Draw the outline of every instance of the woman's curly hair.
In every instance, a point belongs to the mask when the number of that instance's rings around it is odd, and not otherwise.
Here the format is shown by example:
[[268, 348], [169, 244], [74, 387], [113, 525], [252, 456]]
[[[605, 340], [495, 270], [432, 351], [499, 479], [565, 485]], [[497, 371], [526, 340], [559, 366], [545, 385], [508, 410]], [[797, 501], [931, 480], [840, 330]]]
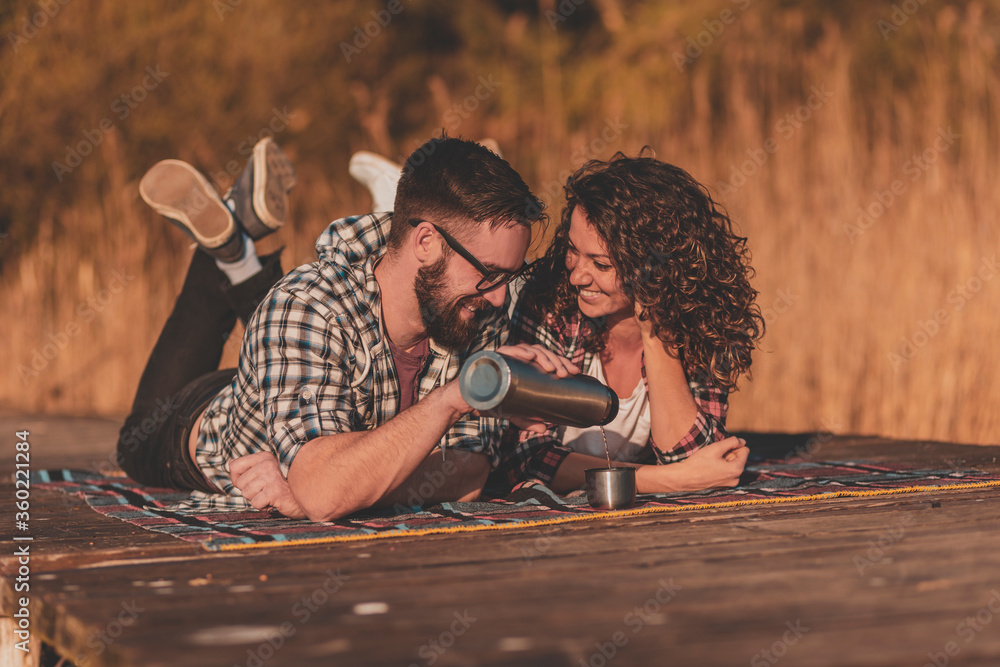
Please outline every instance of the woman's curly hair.
[[[565, 321], [579, 313], [576, 288], [570, 285], [566, 261], [571, 215], [579, 205], [604, 241], [621, 290], [644, 310], [643, 317], [652, 319], [654, 335], [679, 352], [688, 377], [702, 377], [732, 391], [741, 373], [749, 375], [752, 352], [764, 331], [764, 321], [755, 302], [757, 294], [748, 281], [754, 275], [745, 239], [734, 232], [732, 220], [703, 187], [684, 170], [643, 154], [638, 157], [630, 158], [619, 152], [609, 162], [590, 160], [567, 180], [565, 188], [567, 203], [553, 241], [543, 257], [534, 263], [523, 297], [523, 307], [536, 318], [551, 317], [550, 323]], [[605, 345], [603, 322], [590, 320], [584, 331], [584, 348], [598, 353]]]

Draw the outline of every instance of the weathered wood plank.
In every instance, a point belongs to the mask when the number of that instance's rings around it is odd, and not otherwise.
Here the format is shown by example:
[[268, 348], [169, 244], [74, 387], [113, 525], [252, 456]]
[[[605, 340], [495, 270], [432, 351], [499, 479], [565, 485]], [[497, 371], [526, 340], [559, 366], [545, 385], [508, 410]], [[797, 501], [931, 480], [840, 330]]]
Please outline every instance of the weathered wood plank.
[[[608, 642], [616, 631], [633, 632], [642, 615], [625, 620], [627, 613], [657, 594], [659, 579], [673, 580], [679, 587], [665, 622], [679, 632], [663, 634], [654, 613], [627, 646], [636, 659], [646, 655], [644, 634], [654, 635], [661, 651], [682, 636], [689, 645], [680, 654], [693, 661], [701, 648], [718, 650], [716, 615], [740, 626], [724, 630], [735, 654], [761, 642], [768, 630], [811, 611], [809, 637], [813, 647], [824, 647], [827, 633], [860, 632], [874, 622], [903, 637], [947, 636], [966, 613], [973, 613], [989, 599], [971, 605], [990, 582], [980, 581], [985, 555], [996, 553], [1000, 540], [996, 531], [981, 530], [970, 536], [968, 526], [977, 524], [979, 508], [992, 508], [966, 492], [963, 502], [946, 500], [941, 509], [922, 504], [908, 514], [919, 514], [896, 544], [861, 577], [852, 559], [903, 514], [887, 504], [855, 526], [843, 509], [826, 513], [838, 526], [816, 525], [816, 519], [786, 512], [767, 518], [767, 532], [733, 531], [727, 520], [672, 521], [667, 525], [589, 525], [549, 536], [554, 546], [544, 556], [525, 562], [521, 549], [538, 539], [529, 534], [460, 535], [314, 549], [287, 549], [216, 560], [210, 555], [195, 563], [183, 561], [62, 572], [49, 593], [68, 616], [96, 619], [96, 628], [108, 627], [132, 600], [144, 611], [117, 643], [119, 649], [147, 659], [168, 650], [157, 629], [170, 624], [226, 618], [226, 624], [273, 625], [296, 621], [292, 604], [322, 586], [321, 566], [337, 566], [348, 580], [298, 631], [300, 643], [312, 634], [351, 642], [352, 662], [357, 650], [369, 651], [373, 661], [420, 661], [419, 642], [409, 654], [375, 641], [369, 646], [356, 637], [357, 630], [428, 639], [447, 630], [449, 615], [469, 608], [479, 628], [492, 628], [467, 645], [471, 655], [495, 653], [505, 637], [528, 636], [534, 655], [560, 656], [575, 665], [590, 642]], [[387, 603], [391, 613], [379, 616], [380, 631], [352, 613], [353, 605], [375, 601]], [[233, 660], [231, 647], [200, 647], [208, 665]], [[299, 642], [281, 648], [293, 665], [312, 658], [293, 649]], [[957, 553], [946, 542], [950, 534], [966, 536], [967, 548]], [[176, 582], [168, 595], [163, 587], [133, 586], [132, 581]], [[466, 546], [484, 553], [463, 563], [455, 554]], [[190, 575], [213, 576], [206, 586], [188, 585]], [[252, 606], [232, 611], [250, 595]], [[812, 652], [802, 640], [803, 664]], [[995, 520], [996, 511], [986, 509], [984, 518]], [[820, 596], [825, 597], [822, 614], [816, 611]], [[93, 644], [95, 622], [87, 636]], [[540, 626], [553, 636], [537, 634]], [[952, 615], [952, 623], [937, 620]]]
[[[699, 510], [526, 529], [214, 554], [101, 516], [54, 492], [33, 493], [32, 628], [66, 655], [88, 665], [344, 664], [462, 665], [471, 664], [568, 665], [729, 664], [850, 665], [923, 664], [939, 653], [953, 664], [993, 664], [1000, 653], [1000, 626], [990, 605], [1000, 612], [1000, 570], [995, 565], [1000, 546], [1000, 510], [994, 488], [715, 510]], [[997, 449], [888, 441], [871, 438], [839, 438], [821, 442], [814, 458], [902, 461], [925, 467], [974, 467], [998, 471]], [[801, 450], [809, 436], [760, 437], [753, 449], [773, 454]], [[3, 609], [12, 609], [11, 579], [3, 579]], [[958, 656], [946, 656], [950, 641]]]

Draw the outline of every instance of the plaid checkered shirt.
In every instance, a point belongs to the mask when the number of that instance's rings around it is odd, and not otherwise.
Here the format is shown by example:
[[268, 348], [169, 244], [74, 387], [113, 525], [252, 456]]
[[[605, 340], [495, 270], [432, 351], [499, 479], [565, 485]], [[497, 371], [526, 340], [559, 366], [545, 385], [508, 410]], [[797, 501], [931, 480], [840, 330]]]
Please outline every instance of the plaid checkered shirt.
[[[561, 444], [557, 427], [539, 434], [518, 430], [512, 427], [504, 435], [502, 447], [503, 454], [500, 468], [495, 472], [491, 481], [500, 487], [530, 480], [549, 484], [563, 461], [573, 450]], [[728, 409], [728, 392], [707, 382], [689, 378], [689, 387], [699, 413], [687, 434], [671, 447], [665, 448], [656, 444], [651, 435], [648, 442], [649, 455], [643, 462], [665, 464], [681, 461], [697, 449], [729, 436], [724, 426]], [[579, 313], [568, 320], [549, 324], [538, 321], [519, 307], [515, 307], [511, 320], [508, 344], [526, 343], [542, 345], [568, 359], [582, 369], [589, 368], [594, 353], [585, 350], [582, 344], [584, 327], [589, 326]], [[649, 391], [643, 357], [642, 381]]]
[[[230, 479], [228, 461], [263, 450], [274, 453], [285, 476], [297, 452], [306, 442], [324, 435], [373, 429], [389, 421], [400, 410], [399, 384], [382, 323], [381, 295], [374, 274], [375, 264], [383, 256], [392, 214], [371, 214], [341, 219], [330, 224], [316, 242], [318, 261], [294, 269], [275, 285], [250, 320], [241, 347], [237, 376], [208, 404], [199, 433], [196, 462], [207, 478], [227, 495], [194, 492], [184, 506], [207, 511], [250, 507]], [[487, 323], [469, 349], [460, 354], [451, 354], [431, 341], [430, 353], [418, 380], [419, 398], [457, 377], [464, 360], [475, 351], [497, 348], [507, 325], [506, 307], [500, 316]], [[499, 461], [499, 440], [507, 421], [466, 415], [446, 432], [438, 446], [488, 454], [495, 468]]]

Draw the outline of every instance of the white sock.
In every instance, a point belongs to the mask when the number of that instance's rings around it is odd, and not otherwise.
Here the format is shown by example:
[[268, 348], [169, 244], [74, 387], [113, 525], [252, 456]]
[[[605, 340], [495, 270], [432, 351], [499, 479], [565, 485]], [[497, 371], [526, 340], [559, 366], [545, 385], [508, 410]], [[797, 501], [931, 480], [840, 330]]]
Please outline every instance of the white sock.
[[246, 234], [243, 234], [244, 242], [244, 252], [242, 258], [234, 262], [223, 262], [216, 259], [216, 264], [227, 276], [232, 284], [236, 285], [244, 282], [258, 273], [262, 270], [262, 266], [257, 255], [253, 240], [249, 238]]

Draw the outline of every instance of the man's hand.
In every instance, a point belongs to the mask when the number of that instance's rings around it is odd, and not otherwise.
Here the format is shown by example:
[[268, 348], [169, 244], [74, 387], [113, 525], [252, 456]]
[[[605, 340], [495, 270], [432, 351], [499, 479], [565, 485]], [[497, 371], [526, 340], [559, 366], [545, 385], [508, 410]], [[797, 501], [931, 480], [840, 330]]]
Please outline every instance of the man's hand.
[[276, 457], [271, 452], [260, 452], [238, 458], [229, 462], [229, 469], [233, 483], [254, 508], [262, 510], [271, 506], [285, 516], [296, 519], [305, 518], [306, 514], [294, 497], [287, 481], [282, 474]]

